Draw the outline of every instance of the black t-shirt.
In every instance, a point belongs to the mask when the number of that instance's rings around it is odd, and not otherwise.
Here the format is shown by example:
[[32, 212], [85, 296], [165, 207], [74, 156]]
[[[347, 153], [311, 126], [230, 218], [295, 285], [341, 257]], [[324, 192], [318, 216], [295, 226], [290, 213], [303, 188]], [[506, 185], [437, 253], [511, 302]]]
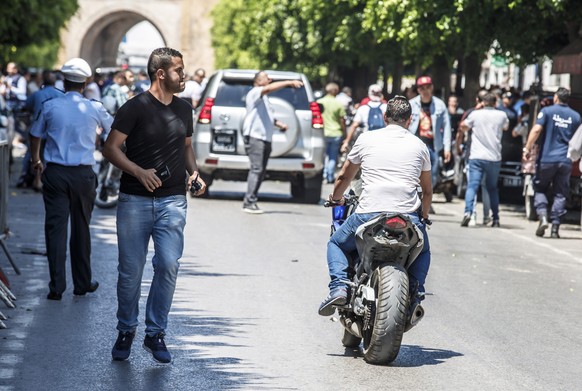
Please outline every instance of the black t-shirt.
[[156, 99], [150, 92], [146, 91], [127, 101], [117, 112], [111, 128], [117, 130], [127, 135], [126, 143], [126, 155], [132, 162], [145, 169], [153, 168], [165, 174], [161, 187], [150, 193], [136, 178], [124, 172], [121, 178], [120, 191], [127, 194], [157, 197], [163, 197], [173, 195], [184, 195], [186, 190], [187, 173], [185, 163], [185, 137], [192, 137], [193, 129], [192, 106], [180, 98], [174, 97], [171, 103], [166, 106]]

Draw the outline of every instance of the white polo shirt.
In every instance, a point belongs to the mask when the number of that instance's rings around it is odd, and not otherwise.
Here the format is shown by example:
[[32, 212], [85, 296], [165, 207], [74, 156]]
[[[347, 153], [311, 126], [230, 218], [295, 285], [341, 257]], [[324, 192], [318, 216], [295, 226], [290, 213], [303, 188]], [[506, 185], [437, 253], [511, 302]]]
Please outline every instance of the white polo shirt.
[[417, 137], [401, 126], [395, 125], [388, 126], [371, 132], [364, 132], [359, 136], [349, 154], [347, 159], [352, 163], [361, 165], [362, 192], [356, 213], [390, 212], [407, 213], [415, 212], [420, 206], [421, 202], [418, 193], [419, 179], [422, 171], [431, 171], [431, 166], [429, 153], [425, 144]]

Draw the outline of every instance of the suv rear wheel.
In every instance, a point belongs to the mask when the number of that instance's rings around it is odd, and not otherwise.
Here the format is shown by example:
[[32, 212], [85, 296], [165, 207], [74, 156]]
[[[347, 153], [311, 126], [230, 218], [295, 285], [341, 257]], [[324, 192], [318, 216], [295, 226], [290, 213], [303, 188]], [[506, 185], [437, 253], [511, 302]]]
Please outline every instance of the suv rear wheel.
[[310, 178], [305, 178], [301, 175], [291, 181], [291, 194], [293, 198], [300, 202], [312, 204], [318, 204], [321, 199], [322, 181], [323, 179], [321, 171], [319, 174], [314, 177]]

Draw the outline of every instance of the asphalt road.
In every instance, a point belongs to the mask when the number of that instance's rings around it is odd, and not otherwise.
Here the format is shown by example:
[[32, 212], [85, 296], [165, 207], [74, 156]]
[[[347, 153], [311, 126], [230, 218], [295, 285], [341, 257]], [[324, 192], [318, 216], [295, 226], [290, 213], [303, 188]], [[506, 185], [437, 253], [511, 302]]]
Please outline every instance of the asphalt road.
[[[209, 200], [191, 199], [189, 203], [185, 248], [166, 340], [175, 360], [168, 366], [157, 366], [141, 347], [143, 324], [139, 329], [129, 362], [111, 362], [110, 351], [116, 337], [116, 261], [115, 210], [95, 210], [92, 223], [94, 276], [102, 283], [97, 293], [75, 298], [70, 287], [61, 302], [46, 301], [48, 274], [44, 250], [42, 197], [37, 193], [13, 189], [10, 200], [10, 225], [13, 235], [7, 242], [23, 273], [20, 277], [10, 273], [13, 289], [19, 298], [17, 310], [0, 309], [8, 316], [8, 329], [0, 331], [0, 391], [27, 390], [224, 390], [228, 389], [357, 390], [582, 390], [582, 336], [579, 330], [582, 310], [582, 235], [579, 225], [563, 225], [561, 241], [534, 237], [535, 223], [524, 220], [517, 206], [502, 207], [500, 228], [461, 228], [462, 201], [445, 204], [437, 195], [433, 227], [429, 232], [433, 258], [426, 289], [434, 294], [425, 300], [426, 316], [420, 324], [404, 336], [401, 352], [392, 366], [373, 366], [364, 362], [360, 351], [341, 347], [341, 327], [336, 319], [318, 316], [316, 310], [327, 291], [326, 243], [329, 233], [330, 211], [321, 206], [293, 204], [287, 197], [288, 184], [265, 183], [260, 204], [267, 213], [259, 216], [241, 213], [243, 183], [216, 182]], [[144, 277], [141, 321], [152, 272], [149, 261]], [[0, 264], [6, 271], [11, 272], [2, 254]]]

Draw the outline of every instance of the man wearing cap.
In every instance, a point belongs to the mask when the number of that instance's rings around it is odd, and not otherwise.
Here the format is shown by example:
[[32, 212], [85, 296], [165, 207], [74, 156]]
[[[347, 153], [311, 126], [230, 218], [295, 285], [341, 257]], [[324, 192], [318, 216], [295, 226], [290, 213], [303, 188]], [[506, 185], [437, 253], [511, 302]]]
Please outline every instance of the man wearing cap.
[[[64, 64], [61, 70], [65, 78], [65, 95], [45, 102], [37, 118], [30, 129], [31, 139], [31, 163], [34, 169], [42, 173], [43, 197], [45, 208], [45, 236], [50, 278], [48, 300], [60, 300], [66, 288], [66, 273], [67, 232], [69, 217], [71, 222], [70, 257], [74, 288], [73, 294], [81, 296], [98, 288], [99, 282], [92, 280], [90, 261], [91, 245], [89, 225], [96, 195], [96, 177], [92, 167], [95, 163], [93, 156], [97, 134], [96, 127], [101, 127], [105, 132], [109, 132], [113, 119], [99, 102], [89, 101], [82, 94], [86, 81], [92, 72], [86, 61], [80, 58], [73, 58]], [[46, 139], [44, 158], [46, 169], [40, 157], [40, 139]]]
[[410, 100], [412, 111], [412, 121], [408, 130], [417, 135], [427, 146], [430, 154], [432, 171], [432, 180], [433, 186], [436, 182], [439, 168], [438, 159], [442, 151], [445, 164], [451, 157], [451, 132], [450, 119], [446, 104], [440, 99], [433, 96], [433, 86], [432, 79], [428, 76], [422, 76], [417, 79], [416, 85], [419, 95]]

